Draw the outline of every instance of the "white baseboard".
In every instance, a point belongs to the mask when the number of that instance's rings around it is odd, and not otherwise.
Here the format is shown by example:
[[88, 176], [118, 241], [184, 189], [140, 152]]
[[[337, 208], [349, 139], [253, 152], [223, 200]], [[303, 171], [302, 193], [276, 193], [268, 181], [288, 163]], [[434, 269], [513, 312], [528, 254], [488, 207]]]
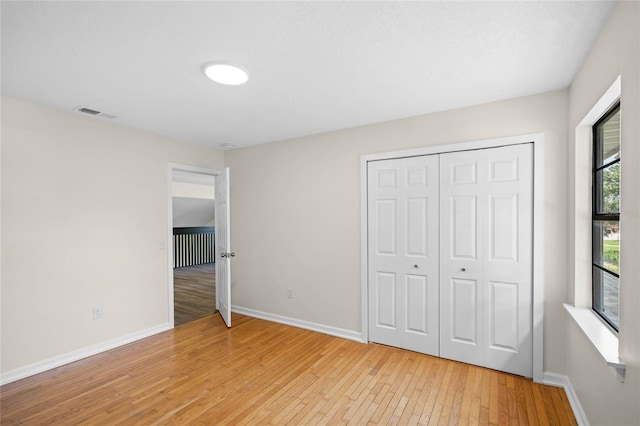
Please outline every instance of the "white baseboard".
[[244, 315], [292, 326], [338, 337], [362, 343], [365, 343], [360, 332], [353, 331], [297, 319], [251, 309], [234, 305], [231, 308], [233, 312]]
[[169, 330], [171, 327], [169, 323], [164, 324], [133, 333], [114, 339], [51, 358], [11, 370], [0, 374], [0, 386], [9, 383], [67, 364], [135, 341]]
[[566, 394], [577, 422], [579, 426], [589, 426], [590, 424], [576, 393], [568, 377], [567, 376], [554, 373], [545, 372], [543, 383], [547, 385], [555, 386], [564, 388]]

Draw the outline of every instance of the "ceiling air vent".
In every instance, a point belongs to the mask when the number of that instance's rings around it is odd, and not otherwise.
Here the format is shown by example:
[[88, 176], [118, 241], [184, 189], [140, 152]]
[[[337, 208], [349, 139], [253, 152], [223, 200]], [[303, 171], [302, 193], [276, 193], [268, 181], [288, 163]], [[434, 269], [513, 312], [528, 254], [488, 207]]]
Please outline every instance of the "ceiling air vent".
[[96, 115], [100, 114], [100, 112], [89, 108], [83, 107], [79, 108], [79, 110], [80, 112], [92, 115]]
[[103, 112], [90, 108], [82, 106], [75, 108], [76, 111], [81, 113], [90, 115], [109, 119], [114, 119], [118, 117], [115, 115]]

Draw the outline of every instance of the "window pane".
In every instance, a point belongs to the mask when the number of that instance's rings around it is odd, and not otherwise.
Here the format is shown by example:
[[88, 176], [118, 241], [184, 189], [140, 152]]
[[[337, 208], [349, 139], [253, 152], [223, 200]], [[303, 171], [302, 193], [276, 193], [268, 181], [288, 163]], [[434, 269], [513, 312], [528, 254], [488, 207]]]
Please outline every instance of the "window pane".
[[619, 222], [615, 221], [593, 221], [593, 263], [597, 264], [615, 273], [619, 273], [619, 243], [620, 241]]
[[595, 181], [596, 213], [618, 213], [620, 209], [620, 163], [618, 162], [596, 172]]
[[612, 275], [593, 266], [593, 309], [605, 317], [618, 329], [619, 327], [619, 279]]
[[605, 121], [601, 123], [597, 126], [595, 159], [596, 167], [599, 167], [614, 160], [620, 156], [620, 110], [618, 109], [616, 113], [611, 116]]

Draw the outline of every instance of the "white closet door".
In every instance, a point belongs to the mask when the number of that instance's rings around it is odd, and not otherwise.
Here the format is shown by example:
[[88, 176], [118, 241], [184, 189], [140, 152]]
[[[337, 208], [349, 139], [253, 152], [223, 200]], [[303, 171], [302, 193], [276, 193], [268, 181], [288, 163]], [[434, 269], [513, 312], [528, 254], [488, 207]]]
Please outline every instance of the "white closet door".
[[437, 156], [424, 156], [420, 157], [368, 162], [368, 233], [369, 267], [368, 271], [369, 337], [371, 341], [434, 355], [439, 354], [438, 323], [439, 319], [438, 304], [438, 161]]
[[441, 301], [440, 356], [525, 376], [532, 377], [532, 194], [533, 190], [532, 157], [532, 144], [524, 144], [497, 148], [442, 154], [440, 158], [440, 295]]

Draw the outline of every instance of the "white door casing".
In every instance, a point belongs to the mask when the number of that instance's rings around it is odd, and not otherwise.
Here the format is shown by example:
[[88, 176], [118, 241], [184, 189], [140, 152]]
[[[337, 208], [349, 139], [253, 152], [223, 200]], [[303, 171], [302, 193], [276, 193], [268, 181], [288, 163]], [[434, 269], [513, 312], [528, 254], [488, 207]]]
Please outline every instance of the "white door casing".
[[230, 216], [229, 193], [229, 168], [225, 168], [224, 171], [216, 176], [215, 185], [216, 197], [215, 210], [216, 274], [216, 306], [227, 326], [231, 328], [231, 262], [232, 254], [230, 244]]
[[440, 341], [440, 356], [529, 377], [532, 373], [532, 144], [525, 144], [506, 147], [444, 154], [440, 155], [440, 283], [441, 316]]
[[[219, 253], [223, 253], [219, 247], [219, 230], [223, 233], [225, 242], [224, 246], [228, 249], [230, 240], [229, 199], [229, 169], [221, 171], [194, 166], [172, 163], [168, 163], [167, 168], [168, 225], [167, 230], [167, 241], [172, 241], [173, 229], [173, 193], [172, 188], [174, 171], [178, 171], [213, 176], [215, 180], [216, 191], [215, 208], [216, 269], [216, 307], [229, 327], [230, 325], [230, 301], [231, 295], [230, 288], [231, 266], [230, 262], [221, 262]], [[173, 247], [170, 243], [171, 250], [167, 250], [168, 280], [168, 323], [174, 327], [174, 287], [173, 264]], [[223, 294], [224, 303], [220, 303], [219, 294]], [[220, 305], [226, 310], [223, 315]], [[221, 193], [220, 188], [225, 188]], [[222, 287], [220, 283], [226, 283]]]
[[374, 162], [370, 162], [368, 167], [369, 219], [369, 310], [371, 314], [369, 320], [370, 340], [376, 342], [400, 347], [428, 354], [438, 355], [438, 229], [437, 225], [438, 181], [438, 156], [421, 157]]

